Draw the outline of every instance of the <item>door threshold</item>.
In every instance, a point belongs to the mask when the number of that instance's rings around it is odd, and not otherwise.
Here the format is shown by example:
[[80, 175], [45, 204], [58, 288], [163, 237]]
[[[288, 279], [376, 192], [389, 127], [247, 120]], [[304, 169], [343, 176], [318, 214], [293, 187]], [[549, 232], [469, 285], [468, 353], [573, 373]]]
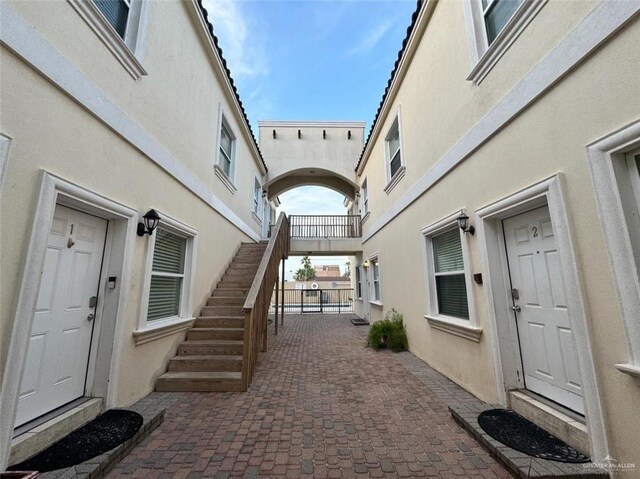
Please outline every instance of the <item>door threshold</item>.
[[96, 417], [102, 412], [102, 398], [83, 397], [73, 401], [15, 429], [11, 445], [9, 464], [16, 464], [32, 456]]
[[548, 431], [582, 453], [591, 456], [591, 444], [584, 417], [577, 413], [548, 399], [526, 390], [512, 390], [508, 394], [510, 408], [533, 423]]

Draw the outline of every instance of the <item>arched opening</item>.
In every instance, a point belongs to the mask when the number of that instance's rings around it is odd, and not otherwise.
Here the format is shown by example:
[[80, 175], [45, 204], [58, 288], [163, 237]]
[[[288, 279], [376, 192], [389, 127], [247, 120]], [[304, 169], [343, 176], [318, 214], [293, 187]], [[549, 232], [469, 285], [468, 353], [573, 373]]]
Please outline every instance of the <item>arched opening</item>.
[[321, 168], [298, 168], [269, 179], [262, 189], [266, 191], [268, 200], [276, 197], [296, 188], [304, 186], [319, 186], [336, 192], [352, 201], [355, 197], [358, 188], [357, 184], [341, 175], [329, 170]]

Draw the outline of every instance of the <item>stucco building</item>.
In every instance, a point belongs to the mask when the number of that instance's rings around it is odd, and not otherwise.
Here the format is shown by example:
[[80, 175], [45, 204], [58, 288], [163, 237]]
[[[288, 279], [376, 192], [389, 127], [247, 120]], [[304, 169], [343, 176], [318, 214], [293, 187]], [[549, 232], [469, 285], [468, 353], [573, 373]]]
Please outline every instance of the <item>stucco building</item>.
[[140, 0], [112, 2], [113, 10], [87, 0], [60, 2], [1, 2], [0, 234], [2, 282], [0, 286], [0, 467], [53, 439], [32, 432], [37, 425], [75, 407], [77, 424], [106, 408], [128, 406], [150, 392], [242, 244], [268, 239], [279, 194], [304, 183], [325, 186], [344, 194], [351, 215], [336, 223], [321, 223], [312, 235], [302, 222], [284, 253], [350, 255], [357, 314], [377, 322], [393, 307], [404, 315], [412, 352], [481, 399], [516, 409], [598, 460], [607, 456], [640, 466], [640, 173], [640, 3], [634, 0], [420, 1], [368, 137], [363, 122], [261, 121], [259, 148], [204, 10], [197, 1], [155, 2]]

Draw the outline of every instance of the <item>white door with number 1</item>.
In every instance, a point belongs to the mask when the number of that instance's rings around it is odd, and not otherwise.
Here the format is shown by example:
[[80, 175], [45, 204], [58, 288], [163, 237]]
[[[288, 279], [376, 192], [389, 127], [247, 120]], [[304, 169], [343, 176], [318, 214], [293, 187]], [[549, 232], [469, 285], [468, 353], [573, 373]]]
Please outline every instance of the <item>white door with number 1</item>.
[[28, 349], [27, 358], [22, 378], [16, 422], [18, 426], [60, 407], [84, 395], [93, 328], [96, 301], [107, 226], [107, 221], [69, 208], [58, 205], [55, 210], [52, 226], [49, 234], [41, 281]]
[[516, 319], [526, 388], [584, 415], [581, 380], [572, 329], [568, 317], [564, 283], [553, 229], [548, 209], [546, 206], [503, 220], [503, 224], [512, 288], [514, 314]]

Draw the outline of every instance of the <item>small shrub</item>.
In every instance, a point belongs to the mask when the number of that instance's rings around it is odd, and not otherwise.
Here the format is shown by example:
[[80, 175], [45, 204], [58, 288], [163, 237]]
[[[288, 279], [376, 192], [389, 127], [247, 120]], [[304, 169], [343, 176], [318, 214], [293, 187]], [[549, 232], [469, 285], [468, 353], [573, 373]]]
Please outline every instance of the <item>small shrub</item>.
[[405, 326], [403, 322], [403, 316], [394, 309], [392, 309], [387, 314], [383, 320], [373, 323], [369, 332], [367, 342], [367, 346], [377, 349], [388, 348], [396, 352], [404, 351], [408, 350], [408, 343]]

